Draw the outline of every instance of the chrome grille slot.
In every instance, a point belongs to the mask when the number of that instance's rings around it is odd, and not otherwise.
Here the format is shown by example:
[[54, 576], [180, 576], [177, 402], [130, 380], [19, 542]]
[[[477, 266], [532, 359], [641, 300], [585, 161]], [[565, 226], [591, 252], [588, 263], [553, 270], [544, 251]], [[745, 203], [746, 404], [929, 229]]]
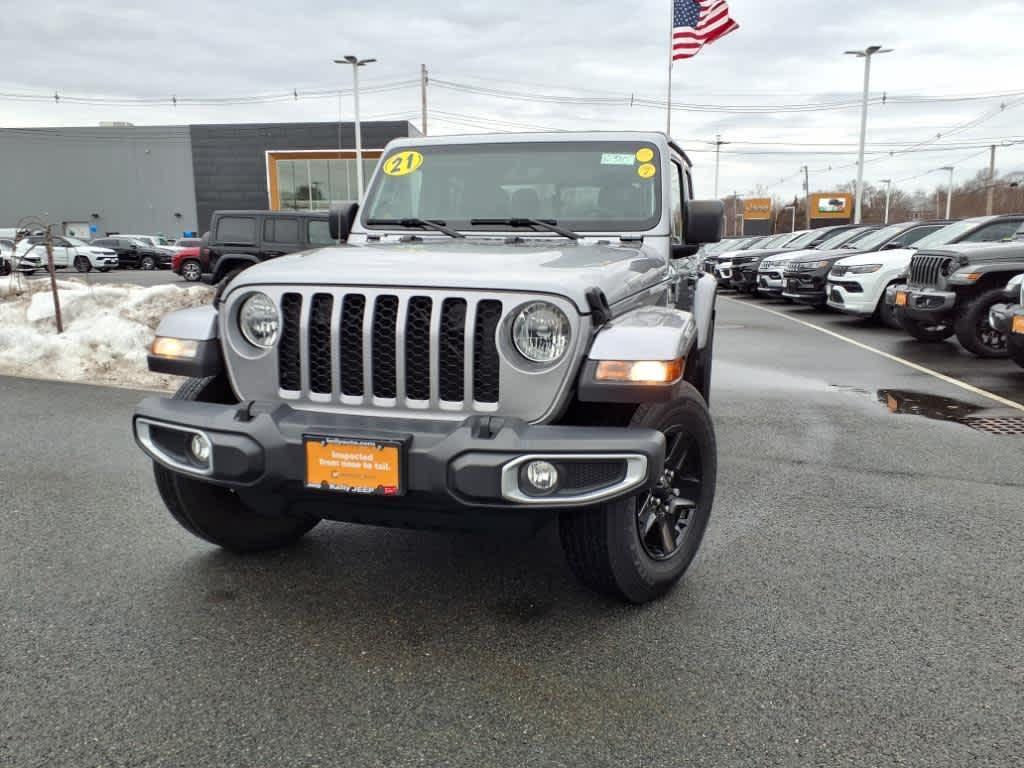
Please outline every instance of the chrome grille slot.
[[465, 322], [467, 305], [464, 299], [445, 299], [442, 305], [439, 345], [439, 393], [441, 401], [454, 402], [464, 401]]
[[323, 395], [331, 395], [333, 388], [331, 329], [334, 296], [320, 293], [314, 295], [311, 304], [309, 320], [308, 363], [309, 384], [311, 392]]
[[387, 399], [397, 398], [397, 345], [396, 334], [399, 305], [398, 298], [393, 295], [383, 295], [376, 298], [373, 325], [372, 348], [372, 370], [373, 392], [375, 397]]
[[431, 382], [430, 367], [430, 332], [433, 303], [429, 297], [415, 296], [409, 300], [405, 329], [405, 355], [406, 395], [409, 400], [426, 401], [430, 399]]
[[340, 324], [340, 334], [334, 345], [339, 348], [341, 367], [341, 391], [343, 395], [353, 397], [363, 397], [363, 338], [362, 334], [365, 297], [357, 294], [345, 295]]
[[290, 391], [301, 391], [301, 318], [302, 296], [296, 293], [285, 293], [281, 299], [282, 332], [278, 347], [278, 361], [280, 389]]

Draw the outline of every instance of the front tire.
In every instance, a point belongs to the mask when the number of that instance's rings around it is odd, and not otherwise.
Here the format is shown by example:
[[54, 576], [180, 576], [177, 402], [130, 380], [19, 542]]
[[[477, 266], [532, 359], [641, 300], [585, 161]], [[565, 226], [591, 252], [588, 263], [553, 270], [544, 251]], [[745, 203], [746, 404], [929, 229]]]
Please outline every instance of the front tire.
[[154, 258], [150, 256], [144, 256], [140, 261], [139, 266], [141, 270], [148, 271], [152, 271], [156, 269], [156, 262]]
[[989, 311], [992, 306], [1006, 301], [1003, 289], [994, 289], [981, 294], [964, 307], [958, 315], [954, 325], [956, 336], [962, 346], [975, 355], [984, 358], [1006, 358], [1008, 355], [1006, 334], [996, 331], [989, 322]]
[[92, 265], [87, 257], [80, 255], [74, 259], [74, 266], [79, 273], [89, 273], [92, 269]]
[[714, 497], [717, 468], [716, 437], [708, 408], [698, 392], [688, 384], [684, 384], [682, 395], [670, 403], [639, 406], [629, 426], [659, 429], [666, 435], [667, 449], [665, 469], [656, 489], [629, 498], [603, 504], [595, 508], [564, 511], [559, 518], [560, 536], [569, 566], [581, 581], [594, 590], [634, 604], [643, 604], [664, 595], [679, 581], [697, 554], [708, 522]]
[[[194, 535], [208, 542], [237, 553], [256, 552], [288, 546], [298, 540], [318, 523], [317, 519], [290, 517], [285, 515], [270, 517], [261, 516], [249, 508], [233, 490], [174, 472], [154, 461], [154, 474], [159, 492], [170, 514], [181, 526]], [[179, 389], [172, 399], [228, 404], [236, 402], [230, 387], [222, 376], [203, 379], [189, 379]]]
[[887, 304], [886, 299], [884, 291], [879, 301], [876, 311], [876, 317], [879, 322], [889, 329], [900, 330], [902, 327], [899, 320], [896, 315], [895, 305]]

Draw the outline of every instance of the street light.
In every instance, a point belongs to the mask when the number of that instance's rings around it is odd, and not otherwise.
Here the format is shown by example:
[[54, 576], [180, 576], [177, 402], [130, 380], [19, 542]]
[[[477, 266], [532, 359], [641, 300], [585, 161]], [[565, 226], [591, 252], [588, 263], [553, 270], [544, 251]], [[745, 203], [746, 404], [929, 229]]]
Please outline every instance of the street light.
[[861, 224], [862, 218], [863, 177], [870, 81], [871, 59], [874, 55], [892, 52], [894, 50], [875, 45], [867, 48], [862, 51], [846, 51], [845, 55], [852, 55], [865, 60], [864, 81], [857, 173], [855, 214], [855, 224]]
[[888, 226], [890, 214], [890, 206], [892, 183], [892, 179], [882, 179], [881, 182], [886, 184], [885, 212], [884, 217], [884, 224]]
[[354, 55], [346, 55], [343, 59], [333, 60], [337, 64], [350, 64], [353, 68], [354, 117], [357, 167], [358, 202], [362, 203], [364, 188], [362, 146], [360, 116], [359, 109], [359, 85], [358, 76], [359, 68], [368, 64], [376, 62], [376, 59], [360, 59]]
[[945, 166], [935, 170], [940, 171], [949, 171], [949, 184], [947, 193], [946, 210], [946, 215], [945, 217], [947, 220], [951, 218], [951, 203], [953, 187], [954, 172], [955, 168], [952, 166]]

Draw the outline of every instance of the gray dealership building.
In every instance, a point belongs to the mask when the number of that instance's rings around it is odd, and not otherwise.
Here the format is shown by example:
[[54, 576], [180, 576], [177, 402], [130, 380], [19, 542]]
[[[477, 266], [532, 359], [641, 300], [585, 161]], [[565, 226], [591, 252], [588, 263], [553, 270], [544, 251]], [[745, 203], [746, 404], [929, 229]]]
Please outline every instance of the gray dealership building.
[[[105, 125], [90, 127], [0, 129], [0, 227], [14, 227], [23, 216], [42, 216], [66, 233], [85, 237], [113, 232], [162, 233], [171, 236], [204, 231], [215, 209], [325, 209], [333, 202], [357, 198], [353, 123], [323, 123], [215, 124], [180, 126]], [[420, 135], [415, 127], [404, 121], [362, 122], [365, 168], [372, 169], [386, 143], [394, 138]]]

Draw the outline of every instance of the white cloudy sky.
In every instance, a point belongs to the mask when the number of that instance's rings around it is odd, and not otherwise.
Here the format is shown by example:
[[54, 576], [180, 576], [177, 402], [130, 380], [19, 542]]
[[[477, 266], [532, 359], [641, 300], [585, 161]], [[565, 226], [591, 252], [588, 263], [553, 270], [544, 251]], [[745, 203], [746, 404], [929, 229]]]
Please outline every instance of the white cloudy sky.
[[[0, 92], [120, 98], [246, 96], [349, 86], [351, 72], [330, 62], [348, 52], [380, 59], [364, 71], [364, 85], [416, 80], [423, 62], [436, 80], [535, 95], [621, 97], [615, 105], [585, 105], [504, 99], [432, 86], [430, 133], [472, 132], [472, 125], [511, 127], [515, 124], [563, 129], [665, 129], [665, 110], [629, 104], [629, 97], [665, 98], [670, 0], [517, 1], [471, 0], [455, 3], [396, 0], [377, 3], [249, 0], [245, 2], [128, 3], [123, 0], [59, 1], [44, 11], [25, 2], [6, 7], [0, 19]], [[956, 163], [959, 177], [971, 176], [987, 164], [987, 153], [972, 145], [1022, 140], [999, 150], [1000, 171], [1024, 171], [1024, 0], [924, 1], [730, 0], [741, 30], [675, 68], [676, 104], [773, 105], [858, 100], [863, 64], [841, 52], [879, 42], [897, 50], [876, 60], [871, 92], [895, 97], [1011, 93], [1020, 95], [970, 101], [872, 106], [868, 151], [914, 144], [985, 115], [995, 116], [929, 146], [942, 151], [870, 156], [866, 179], [918, 177], [903, 186], [929, 188], [945, 179], [933, 168]], [[708, 149], [717, 132], [733, 143], [723, 149], [721, 192], [749, 193], [759, 186], [786, 197], [799, 192], [798, 168], [805, 163], [812, 169], [812, 188], [823, 190], [852, 178], [859, 109], [789, 113], [675, 112], [673, 134], [693, 152], [700, 192], [711, 196], [714, 160]], [[125, 120], [140, 124], [271, 121], [336, 120], [340, 112], [337, 98], [304, 98], [272, 104], [157, 106], [25, 102], [0, 96], [0, 126], [93, 125], [102, 120]], [[419, 119], [419, 86], [363, 96], [363, 116]], [[351, 119], [350, 98], [341, 103], [342, 117]]]

